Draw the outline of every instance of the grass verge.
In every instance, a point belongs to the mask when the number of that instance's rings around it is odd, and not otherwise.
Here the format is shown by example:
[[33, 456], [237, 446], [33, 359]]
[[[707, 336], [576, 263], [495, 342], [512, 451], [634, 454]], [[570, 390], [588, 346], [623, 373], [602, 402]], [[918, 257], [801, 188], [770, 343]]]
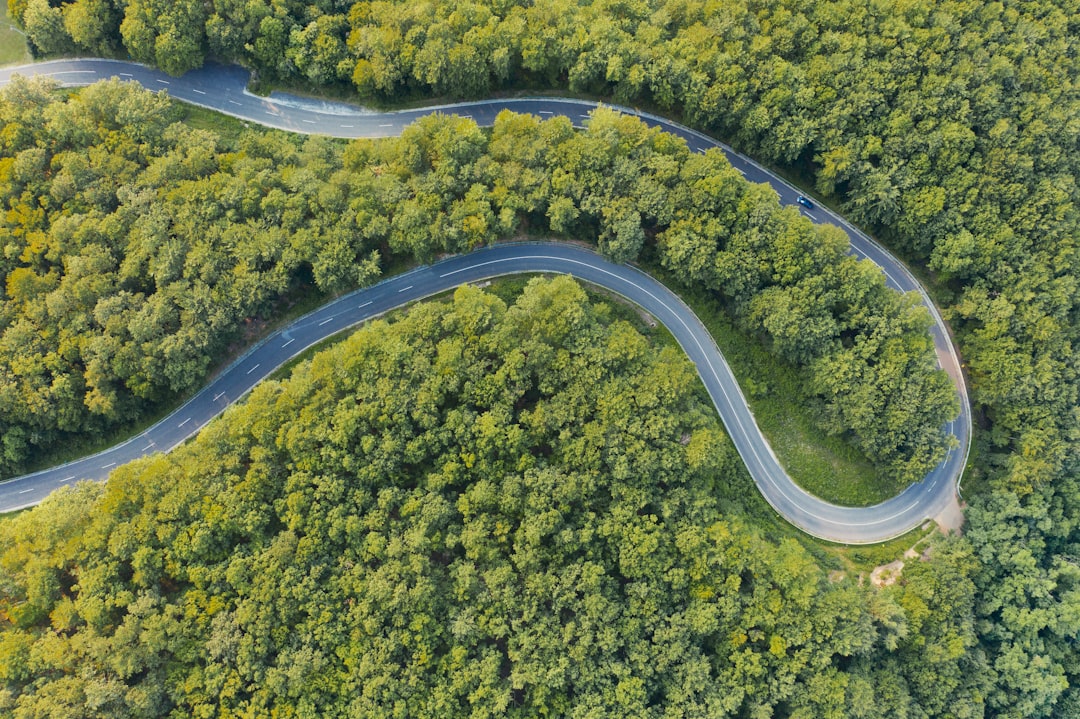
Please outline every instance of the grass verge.
[[901, 558], [907, 550], [911, 549], [920, 552], [942, 535], [938, 533], [935, 525], [930, 521], [894, 539], [874, 545], [856, 546], [825, 544], [825, 550], [838, 558], [846, 569], [858, 573], [868, 574], [876, 567]]
[[0, 7], [0, 66], [25, 64], [32, 61], [25, 35], [15, 25], [9, 14], [6, 2], [1, 2]]
[[181, 101], [173, 100], [173, 104], [178, 113], [178, 119], [194, 129], [202, 129], [211, 131], [220, 136], [223, 143], [229, 146], [236, 146], [241, 134], [247, 130], [254, 130], [262, 132], [273, 131], [268, 128], [236, 118], [211, 110], [186, 103]]

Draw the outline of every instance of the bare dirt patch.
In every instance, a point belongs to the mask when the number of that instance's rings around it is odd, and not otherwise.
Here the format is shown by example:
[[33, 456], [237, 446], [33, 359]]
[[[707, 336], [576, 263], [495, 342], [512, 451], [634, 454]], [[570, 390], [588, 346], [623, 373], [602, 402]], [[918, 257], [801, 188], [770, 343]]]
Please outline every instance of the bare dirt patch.
[[876, 567], [871, 573], [870, 578], [871, 583], [876, 587], [880, 588], [894, 584], [900, 578], [904, 563], [901, 559], [896, 561]]

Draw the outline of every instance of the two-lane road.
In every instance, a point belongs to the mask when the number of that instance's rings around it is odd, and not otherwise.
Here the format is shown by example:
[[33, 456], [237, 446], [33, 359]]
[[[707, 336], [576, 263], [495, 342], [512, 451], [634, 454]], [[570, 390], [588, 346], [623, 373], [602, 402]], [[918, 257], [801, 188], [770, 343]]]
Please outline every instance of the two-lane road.
[[[729, 368], [700, 321], [663, 284], [632, 268], [611, 263], [588, 250], [561, 244], [506, 244], [447, 259], [339, 298], [263, 340], [174, 413], [140, 435], [97, 455], [0, 484], [0, 512], [36, 504], [55, 488], [82, 479], [102, 479], [115, 467], [139, 456], [169, 450], [192, 435], [281, 364], [322, 339], [399, 305], [472, 281], [500, 275], [528, 272], [562, 272], [613, 290], [648, 310], [671, 331], [695, 365], [737, 448], [762, 494], [781, 516], [812, 535], [846, 543], [874, 543], [904, 533], [954, 503], [970, 440], [970, 408], [958, 357], [939, 312], [907, 268], [882, 247], [826, 208], [802, 212], [815, 221], [836, 224], [850, 236], [852, 254], [870, 259], [882, 269], [891, 288], [918, 293], [936, 321], [931, 329], [941, 365], [955, 382], [962, 414], [947, 427], [960, 443], [928, 476], [896, 497], [871, 508], [847, 508], [829, 504], [805, 492], [788, 477], [761, 434]], [[471, 117], [480, 125], [490, 125], [503, 108], [544, 117], [562, 114], [581, 126], [596, 103], [554, 98], [502, 99], [378, 114], [345, 105], [285, 96], [259, 97], [246, 92], [247, 72], [239, 68], [209, 66], [177, 79], [133, 63], [90, 59], [56, 61], [0, 70], [0, 87], [15, 73], [49, 75], [66, 85], [83, 85], [114, 76], [167, 92], [173, 97], [260, 124], [292, 131], [346, 137], [394, 136], [419, 117], [437, 111]], [[719, 146], [748, 181], [767, 183], [776, 190], [783, 204], [793, 204], [798, 191], [748, 158], [699, 133], [656, 116], [618, 108], [684, 138], [695, 152]]]

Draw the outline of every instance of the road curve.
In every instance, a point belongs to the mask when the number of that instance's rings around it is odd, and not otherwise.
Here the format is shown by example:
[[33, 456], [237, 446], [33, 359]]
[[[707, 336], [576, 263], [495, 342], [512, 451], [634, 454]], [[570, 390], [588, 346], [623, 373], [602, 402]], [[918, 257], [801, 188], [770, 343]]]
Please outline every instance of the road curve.
[[[116, 466], [153, 452], [168, 451], [195, 433], [284, 362], [327, 337], [395, 307], [463, 284], [501, 275], [532, 272], [566, 273], [616, 292], [647, 310], [669, 329], [695, 365], [739, 453], [767, 502], [785, 519], [815, 537], [851, 544], [876, 543], [905, 533], [955, 502], [972, 435], [970, 406], [959, 359], [941, 315], [919, 283], [900, 261], [855, 227], [822, 206], [811, 212], [799, 207], [810, 220], [835, 224], [849, 235], [852, 254], [878, 264], [892, 289], [917, 293], [935, 321], [931, 329], [940, 365], [955, 383], [962, 413], [946, 427], [959, 441], [935, 470], [894, 498], [872, 507], [852, 508], [832, 505], [805, 492], [786, 475], [759, 429], [731, 371], [704, 326], [676, 295], [651, 277], [631, 267], [613, 264], [587, 249], [559, 243], [502, 244], [422, 267], [330, 302], [261, 341], [171, 415], [139, 435], [98, 454], [0, 484], [0, 513], [34, 505], [59, 486], [84, 479], [103, 479]], [[468, 117], [488, 126], [503, 109], [543, 116], [564, 115], [580, 126], [597, 103], [559, 98], [500, 99], [383, 113], [287, 95], [255, 96], [247, 91], [248, 72], [238, 67], [208, 66], [179, 78], [134, 63], [95, 59], [71, 59], [0, 69], [0, 86], [8, 84], [13, 74], [48, 75], [69, 86], [86, 85], [110, 76], [131, 80], [184, 101], [253, 122], [290, 131], [352, 138], [394, 136], [418, 118], [436, 111]], [[615, 107], [685, 139], [694, 152], [721, 147], [731, 164], [751, 182], [768, 183], [778, 194], [782, 204], [792, 205], [799, 191], [748, 158], [698, 132], [656, 116], [627, 108]]]

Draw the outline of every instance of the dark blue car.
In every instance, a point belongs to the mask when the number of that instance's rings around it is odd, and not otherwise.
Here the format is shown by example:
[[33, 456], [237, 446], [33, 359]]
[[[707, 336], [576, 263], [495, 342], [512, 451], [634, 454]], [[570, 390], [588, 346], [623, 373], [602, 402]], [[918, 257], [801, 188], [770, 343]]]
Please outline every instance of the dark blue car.
[[815, 204], [807, 198], [801, 195], [796, 198], [796, 202], [804, 207], [809, 210], [815, 209]]

